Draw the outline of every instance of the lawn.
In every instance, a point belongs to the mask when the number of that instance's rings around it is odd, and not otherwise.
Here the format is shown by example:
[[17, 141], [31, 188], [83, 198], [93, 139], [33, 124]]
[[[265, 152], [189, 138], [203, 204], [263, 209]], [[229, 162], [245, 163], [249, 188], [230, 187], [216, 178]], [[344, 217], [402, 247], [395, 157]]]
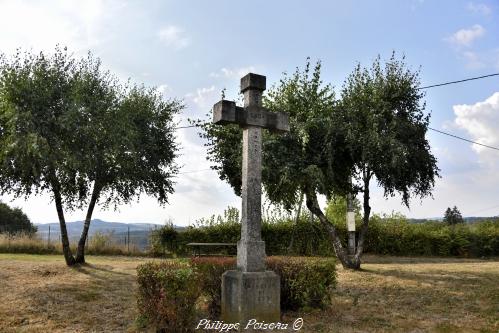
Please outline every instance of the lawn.
[[[328, 309], [286, 314], [281, 322], [290, 323], [298, 317], [303, 317], [304, 325], [301, 332], [499, 332], [499, 260], [482, 260], [427, 258], [413, 258], [366, 256], [363, 272], [355, 272], [338, 269], [338, 286], [332, 296], [332, 305]], [[0, 332], [139, 332], [136, 322], [135, 277], [137, 265], [149, 259], [121, 257], [87, 257], [89, 264], [78, 268], [66, 268], [61, 255], [36, 255], [0, 254]]]

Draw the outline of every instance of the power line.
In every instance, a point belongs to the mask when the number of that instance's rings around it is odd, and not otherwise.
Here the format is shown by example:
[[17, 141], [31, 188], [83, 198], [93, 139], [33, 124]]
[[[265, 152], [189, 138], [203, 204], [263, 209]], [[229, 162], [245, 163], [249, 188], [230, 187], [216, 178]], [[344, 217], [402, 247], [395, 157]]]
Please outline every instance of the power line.
[[474, 141], [464, 138], [460, 137], [456, 135], [452, 134], [442, 131], [429, 127], [428, 127], [429, 129], [442, 134], [456, 138], [470, 143], [476, 144], [481, 146], [499, 151], [499, 148], [487, 145]]
[[486, 78], [488, 77], [499, 76], [499, 73], [494, 73], [492, 74], [491, 74], [475, 77], [465, 79], [437, 84], [421, 87], [417, 88], [418, 90], [425, 89], [442, 86], [459, 83]]

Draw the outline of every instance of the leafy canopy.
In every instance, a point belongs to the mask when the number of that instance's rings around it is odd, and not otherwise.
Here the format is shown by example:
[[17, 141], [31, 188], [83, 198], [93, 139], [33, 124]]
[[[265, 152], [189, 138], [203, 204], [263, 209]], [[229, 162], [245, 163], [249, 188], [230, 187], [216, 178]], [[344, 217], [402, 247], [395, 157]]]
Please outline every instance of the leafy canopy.
[[425, 114], [424, 92], [419, 89], [419, 71], [414, 72], [406, 68], [404, 58], [397, 60], [394, 53], [383, 67], [378, 56], [370, 68], [362, 68], [359, 64], [346, 80], [341, 93], [341, 102], [337, 115], [342, 118], [347, 143], [355, 160], [355, 176], [358, 181], [369, 179], [374, 175], [379, 186], [383, 188], [386, 196], [392, 196], [397, 192], [401, 193], [403, 203], [408, 206], [411, 195], [422, 197], [430, 194], [439, 170], [436, 164], [436, 158], [432, 155], [429, 144], [425, 137], [429, 124], [430, 114]]
[[104, 205], [126, 203], [138, 196], [142, 192], [156, 196], [160, 203], [166, 203], [168, 194], [173, 192], [172, 178], [178, 170], [174, 161], [178, 147], [174, 139], [174, 125], [173, 118], [184, 106], [177, 100], [164, 100], [155, 90], [129, 84], [123, 86], [108, 72], [102, 70], [100, 62], [91, 56], [77, 60], [65, 50], [58, 47], [53, 55], [23, 53], [19, 52], [9, 59], [3, 54], [0, 59], [0, 193], [13, 193], [16, 197], [33, 195], [46, 190], [52, 193], [59, 192], [67, 208], [83, 207], [88, 201], [92, 187], [98, 187]]
[[7, 233], [11, 234], [20, 233], [25, 233], [32, 234], [37, 231], [37, 226], [33, 225], [25, 213], [19, 208], [12, 208], [8, 205], [0, 201], [0, 233]]

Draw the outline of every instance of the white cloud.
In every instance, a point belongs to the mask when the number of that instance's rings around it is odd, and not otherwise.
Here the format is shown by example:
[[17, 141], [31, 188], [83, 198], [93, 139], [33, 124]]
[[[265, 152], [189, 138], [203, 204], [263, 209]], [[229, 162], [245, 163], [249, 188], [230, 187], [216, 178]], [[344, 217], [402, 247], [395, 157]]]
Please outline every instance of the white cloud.
[[170, 25], [160, 29], [158, 33], [158, 37], [165, 45], [170, 46], [178, 50], [187, 47], [190, 43], [190, 39], [186, 35], [184, 30], [174, 25]]
[[215, 85], [210, 87], [205, 87], [197, 89], [195, 93], [190, 93], [185, 96], [190, 100], [200, 109], [204, 111], [212, 107], [215, 102], [220, 99], [220, 95], [221, 93], [215, 90]]
[[232, 69], [223, 67], [220, 71], [210, 73], [210, 77], [219, 78], [224, 77], [222, 78], [238, 79], [251, 72], [255, 72], [256, 70], [254, 66], [250, 66], [246, 67], [234, 68]]
[[480, 14], [486, 16], [491, 14], [492, 12], [491, 8], [488, 6], [482, 3], [477, 3], [469, 2], [467, 6], [467, 9], [471, 12]]
[[121, 3], [114, 1], [99, 1], [95, 0], [87, 1], [71, 2], [59, 0], [38, 2], [10, 1], [0, 1], [0, 29], [3, 33], [0, 39], [0, 48], [3, 52], [12, 53], [16, 48], [33, 49], [37, 51], [51, 51], [56, 44], [65, 45], [78, 52], [85, 52], [89, 49], [106, 42], [111, 36], [107, 22], [113, 17], [121, 15], [121, 10], [126, 6]]
[[459, 47], [470, 47], [475, 40], [481, 37], [485, 34], [486, 30], [479, 24], [475, 24], [475, 25], [469, 28], [465, 29], [461, 29], [456, 32], [451, 36], [446, 39], [446, 40]]
[[487, 66], [486, 65], [486, 64], [480, 55], [475, 52], [469, 51], [465, 51], [461, 54], [464, 59], [465, 59], [466, 63], [466, 67], [470, 69], [481, 69]]
[[156, 89], [164, 98], [166, 98], [168, 94], [172, 92], [172, 88], [168, 85], [166, 84], [161, 84], [163, 85], [159, 85]]
[[[499, 147], [499, 118], [499, 93], [498, 91], [484, 101], [469, 105], [455, 105], [453, 108], [455, 115], [455, 124], [468, 132], [472, 140], [486, 145]], [[473, 144], [472, 149], [477, 152], [480, 160], [492, 165], [499, 164], [499, 152], [479, 145]]]

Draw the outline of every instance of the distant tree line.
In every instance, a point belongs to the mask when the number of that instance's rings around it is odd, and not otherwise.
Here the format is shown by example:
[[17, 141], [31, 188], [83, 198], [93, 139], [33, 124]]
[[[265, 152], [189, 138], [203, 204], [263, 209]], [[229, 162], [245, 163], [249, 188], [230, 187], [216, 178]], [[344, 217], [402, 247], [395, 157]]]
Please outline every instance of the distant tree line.
[[12, 208], [4, 203], [0, 202], [0, 233], [13, 234], [24, 233], [33, 234], [37, 231], [37, 227], [33, 225], [25, 213], [19, 208]]

